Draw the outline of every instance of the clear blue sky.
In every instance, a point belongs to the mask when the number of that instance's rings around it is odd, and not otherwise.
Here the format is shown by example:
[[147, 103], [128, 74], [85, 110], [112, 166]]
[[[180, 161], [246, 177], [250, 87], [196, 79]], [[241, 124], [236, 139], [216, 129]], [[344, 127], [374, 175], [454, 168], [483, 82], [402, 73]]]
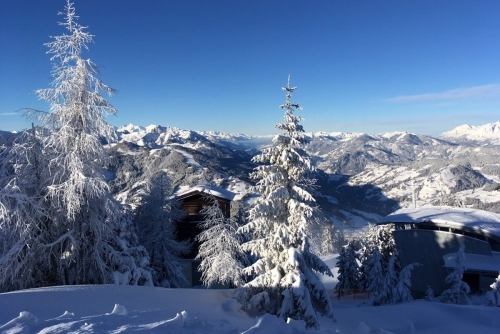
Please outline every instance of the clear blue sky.
[[[500, 0], [355, 0], [174, 0], [74, 0], [79, 20], [96, 37], [85, 55], [100, 67], [102, 80], [120, 92], [109, 100], [119, 111], [107, 120], [117, 126], [131, 123], [144, 126], [151, 124], [175, 126], [183, 129], [255, 134], [273, 134], [284, 113], [278, 106], [285, 100], [282, 89], [290, 72], [293, 85], [299, 86], [292, 99], [303, 106], [304, 127], [307, 132], [326, 131], [377, 133], [391, 131], [404, 131], [436, 135], [462, 124], [479, 125], [500, 120]], [[51, 65], [44, 44], [64, 31], [57, 23], [63, 18], [56, 14], [64, 9], [65, 0], [0, 0], [0, 130], [16, 130], [29, 125], [15, 110], [25, 107], [48, 110], [48, 106], [33, 94], [33, 90], [49, 87], [51, 80]]]

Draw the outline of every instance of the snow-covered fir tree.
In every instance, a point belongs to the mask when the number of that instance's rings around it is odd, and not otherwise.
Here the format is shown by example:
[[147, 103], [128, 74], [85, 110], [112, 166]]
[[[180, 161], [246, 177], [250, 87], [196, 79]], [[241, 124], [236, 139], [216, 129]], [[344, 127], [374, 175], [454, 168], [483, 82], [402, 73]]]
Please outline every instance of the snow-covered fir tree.
[[382, 256], [378, 249], [379, 248], [374, 248], [372, 254], [370, 258], [366, 263], [364, 267], [367, 279], [365, 283], [366, 285], [366, 289], [371, 292], [372, 299], [375, 304], [379, 303], [384, 297], [387, 293], [385, 290], [385, 283], [384, 279], [385, 275], [382, 264]]
[[[383, 275], [385, 276], [390, 258], [397, 252], [396, 247], [392, 233], [394, 227], [391, 223], [387, 225], [370, 225], [368, 231], [361, 241], [361, 248], [359, 257], [361, 265], [360, 269], [359, 288], [362, 289], [369, 289], [371, 278], [369, 274], [371, 266], [373, 263], [372, 259], [375, 248], [378, 251], [381, 257], [381, 263]], [[395, 259], [395, 274], [398, 275], [400, 270], [399, 259]]]
[[166, 287], [182, 287], [188, 284], [182, 271], [182, 267], [180, 261], [181, 256], [189, 252], [190, 247], [189, 243], [177, 241], [176, 236], [176, 222], [181, 220], [186, 215], [185, 211], [180, 208], [180, 204], [172, 195], [171, 185], [166, 171], [161, 171], [151, 176], [145, 185], [141, 197], [141, 204], [137, 207], [135, 217], [140, 242], [146, 249], [149, 255], [150, 261], [150, 265], [154, 272], [153, 276], [155, 285]]
[[402, 302], [412, 300], [410, 289], [411, 287], [411, 271], [418, 264], [409, 264], [402, 271], [394, 239], [392, 233], [393, 225], [382, 225], [380, 226], [370, 226], [368, 232], [362, 241], [362, 248], [360, 252], [360, 260], [361, 264], [359, 285], [360, 289], [368, 289], [372, 294], [374, 304], [378, 305]]
[[495, 281], [489, 286], [493, 289], [490, 291], [488, 291], [487, 295], [490, 305], [496, 306], [500, 306], [500, 274], [499, 274]]
[[351, 239], [347, 245], [343, 247], [339, 255], [336, 265], [338, 269], [338, 282], [335, 289], [339, 295], [345, 292], [352, 290], [358, 289], [359, 285], [359, 271], [358, 256], [356, 248], [354, 243]]
[[43, 247], [50, 233], [49, 229], [50, 225], [44, 205], [42, 183], [45, 161], [35, 127], [30, 131], [24, 132], [14, 142], [11, 148], [4, 147], [0, 152], [0, 269], [0, 291], [7, 291], [28, 288], [52, 283], [54, 273], [51, 269], [51, 263], [56, 260], [55, 255], [47, 247]]
[[370, 226], [368, 234], [365, 239], [371, 240], [369, 242], [378, 248], [383, 258], [384, 262], [384, 266], [387, 267], [389, 260], [396, 252], [396, 246], [394, 238], [392, 233], [394, 229], [394, 224], [386, 224], [384, 225]]
[[[36, 279], [29, 285], [109, 283], [151, 284], [152, 280], [148, 266], [148, 259], [143, 247], [139, 246], [128, 215], [123, 208], [112, 197], [103, 176], [103, 169], [108, 158], [100, 141], [110, 139], [115, 130], [103, 119], [106, 115], [115, 113], [115, 108], [108, 102], [103, 94], [112, 94], [114, 90], [103, 83], [97, 76], [97, 67], [88, 59], [83, 58], [82, 53], [92, 41], [92, 37], [78, 21], [73, 4], [68, 0], [63, 14], [65, 19], [59, 24], [66, 29], [66, 33], [53, 37], [53, 41], [47, 43], [53, 64], [53, 80], [51, 88], [36, 90], [37, 95], [50, 104], [50, 111], [46, 113], [28, 110], [29, 114], [38, 120], [45, 129], [39, 141], [44, 163], [40, 168], [39, 189], [32, 194], [28, 188], [19, 188], [20, 193], [31, 198], [38, 205], [37, 212], [43, 212], [43, 217], [35, 216], [35, 220], [23, 222], [30, 231], [18, 245], [13, 244], [11, 249], [5, 251], [2, 257], [19, 251], [19, 247], [31, 247], [36, 244], [35, 257], [28, 260], [35, 263], [44, 261], [49, 274]], [[27, 174], [31, 166], [20, 164], [14, 178]], [[12, 277], [20, 274], [11, 267], [4, 267], [2, 271]], [[15, 200], [19, 202], [23, 200], [19, 195]], [[38, 244], [34, 239], [43, 239]]]
[[386, 270], [384, 275], [383, 284], [383, 288], [379, 291], [377, 299], [374, 299], [374, 304], [378, 305], [389, 304], [394, 302], [394, 290], [397, 284], [398, 280], [397, 259], [397, 255], [393, 254], [389, 259]]
[[381, 255], [377, 248], [367, 244], [367, 243], [363, 242], [361, 248], [359, 252], [359, 259], [360, 263], [358, 284], [358, 288], [362, 290], [368, 290], [372, 279], [370, 272], [371, 268], [374, 263], [373, 261], [374, 255], [375, 250], [377, 250], [380, 262], [382, 274], [383, 274]]
[[331, 271], [321, 259], [311, 252], [307, 232], [311, 219], [315, 215], [314, 199], [308, 190], [314, 183], [310, 176], [312, 168], [309, 157], [303, 147], [306, 140], [303, 134], [304, 130], [300, 122], [302, 118], [294, 113], [301, 106], [291, 101], [292, 93], [297, 87], [291, 87], [290, 80], [284, 89], [287, 101], [280, 107], [285, 110], [284, 122], [276, 125], [277, 129], [282, 130], [283, 134], [275, 136], [272, 146], [264, 150], [252, 160], [260, 164], [250, 176], [257, 181], [255, 189], [261, 195], [254, 203], [249, 212], [248, 223], [240, 228], [240, 232], [247, 234], [250, 240], [243, 244], [243, 249], [257, 258], [256, 262], [245, 269], [245, 273], [252, 279], [242, 288], [240, 297], [246, 308], [271, 313], [283, 318], [303, 319], [309, 327], [318, 327], [318, 313], [334, 318], [331, 302], [326, 290], [314, 273], [319, 272], [332, 276]]
[[441, 302], [447, 303], [460, 304], [472, 304], [468, 296], [470, 289], [469, 285], [462, 280], [465, 269], [464, 262], [465, 264], [465, 247], [463, 243], [461, 243], [458, 251], [455, 258], [455, 266], [450, 274], [445, 279], [446, 283], [450, 285], [450, 287], [444, 291], [442, 293], [440, 297]]
[[413, 300], [411, 293], [411, 288], [412, 284], [411, 279], [411, 273], [412, 269], [420, 264], [413, 263], [405, 266], [400, 272], [395, 286], [393, 289], [392, 297], [393, 295], [392, 303], [408, 302]]
[[225, 216], [218, 200], [212, 195], [207, 195], [208, 201], [211, 205], [204, 207], [200, 212], [204, 218], [202, 226], [203, 231], [197, 237], [200, 244], [197, 259], [202, 259], [198, 268], [202, 275], [203, 284], [207, 286], [212, 286], [216, 284], [220, 284], [234, 287], [241, 286], [244, 282], [242, 278], [242, 272], [245, 262], [245, 255], [240, 244], [240, 238], [236, 232], [238, 227], [237, 222], [230, 217]]

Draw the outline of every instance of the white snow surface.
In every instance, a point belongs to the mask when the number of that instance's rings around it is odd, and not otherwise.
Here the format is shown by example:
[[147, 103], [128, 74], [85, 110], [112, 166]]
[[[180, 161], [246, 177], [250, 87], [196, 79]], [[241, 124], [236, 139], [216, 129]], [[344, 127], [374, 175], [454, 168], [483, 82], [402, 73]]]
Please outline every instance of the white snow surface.
[[465, 124], [457, 127], [449, 131], [443, 133], [442, 136], [445, 138], [462, 138], [470, 140], [498, 140], [500, 143], [500, 122], [491, 123], [479, 126], [472, 126]]
[[484, 231], [496, 236], [500, 236], [500, 214], [476, 209], [456, 207], [440, 206], [425, 206], [427, 207], [409, 208], [400, 209], [381, 219], [380, 223], [418, 223], [430, 221], [441, 224], [449, 224], [450, 226], [463, 227]]
[[302, 321], [284, 321], [268, 314], [261, 317], [252, 317], [241, 311], [239, 304], [232, 297], [233, 290], [187, 289], [170, 289], [147, 287], [111, 285], [95, 285], [93, 286], [70, 286], [33, 289], [0, 294], [0, 333], [190, 333], [197, 334], [276, 333], [288, 333], [292, 334], [311, 333], [338, 334], [401, 333], [417, 334], [430, 333], [476, 333], [489, 334], [497, 333], [500, 326], [499, 308], [481, 305], [453, 305], [419, 300], [407, 303], [377, 307], [367, 305], [366, 300], [333, 300], [336, 322], [322, 318], [320, 330], [306, 330]]

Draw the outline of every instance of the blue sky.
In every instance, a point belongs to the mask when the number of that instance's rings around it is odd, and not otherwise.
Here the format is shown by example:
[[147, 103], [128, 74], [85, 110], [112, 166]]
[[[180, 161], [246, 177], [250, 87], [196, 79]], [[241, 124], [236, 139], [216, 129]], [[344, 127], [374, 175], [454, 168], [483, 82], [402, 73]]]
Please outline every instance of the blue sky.
[[[392, 131], [404, 131], [436, 135], [462, 124], [478, 125], [500, 121], [500, 1], [490, 0], [376, 0], [139, 0], [74, 0], [79, 20], [96, 37], [85, 55], [100, 67], [102, 80], [119, 91], [110, 100], [119, 112], [107, 120], [117, 126], [131, 123], [144, 126], [151, 124], [175, 126], [183, 129], [240, 133], [259, 135], [276, 133], [274, 126], [284, 114], [279, 107], [285, 100], [282, 89], [290, 72], [293, 86], [298, 86], [292, 99], [302, 105], [303, 126], [307, 132], [327, 131], [378, 133]], [[48, 105], [33, 94], [33, 90], [49, 87], [51, 80], [51, 64], [44, 44], [64, 31], [57, 23], [63, 18], [56, 14], [64, 9], [65, 0], [1, 0], [0, 6], [0, 130], [17, 130], [30, 125], [15, 111], [24, 107], [48, 110]]]

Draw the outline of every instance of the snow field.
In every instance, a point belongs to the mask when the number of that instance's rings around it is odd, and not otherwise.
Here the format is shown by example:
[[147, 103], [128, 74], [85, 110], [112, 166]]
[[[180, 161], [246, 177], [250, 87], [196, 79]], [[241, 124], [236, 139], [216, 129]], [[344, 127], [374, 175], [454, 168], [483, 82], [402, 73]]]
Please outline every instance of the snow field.
[[[231, 296], [233, 290], [185, 289], [168, 289], [148, 287], [108, 285], [90, 286], [68, 286], [33, 289], [0, 294], [0, 333], [169, 333], [190, 334], [282, 333], [305, 334], [309, 333], [364, 334], [378, 333], [411, 334], [496, 334], [500, 325], [500, 308], [480, 305], [454, 305], [418, 300], [413, 302], [375, 307], [367, 305], [367, 300], [333, 300], [336, 322], [325, 318], [320, 319], [321, 330], [305, 330], [302, 321], [291, 321], [288, 325], [282, 320], [270, 315], [254, 318], [241, 311], [240, 306]], [[324, 259], [329, 265], [337, 258], [332, 256]], [[485, 300], [479, 298], [480, 303]]]

